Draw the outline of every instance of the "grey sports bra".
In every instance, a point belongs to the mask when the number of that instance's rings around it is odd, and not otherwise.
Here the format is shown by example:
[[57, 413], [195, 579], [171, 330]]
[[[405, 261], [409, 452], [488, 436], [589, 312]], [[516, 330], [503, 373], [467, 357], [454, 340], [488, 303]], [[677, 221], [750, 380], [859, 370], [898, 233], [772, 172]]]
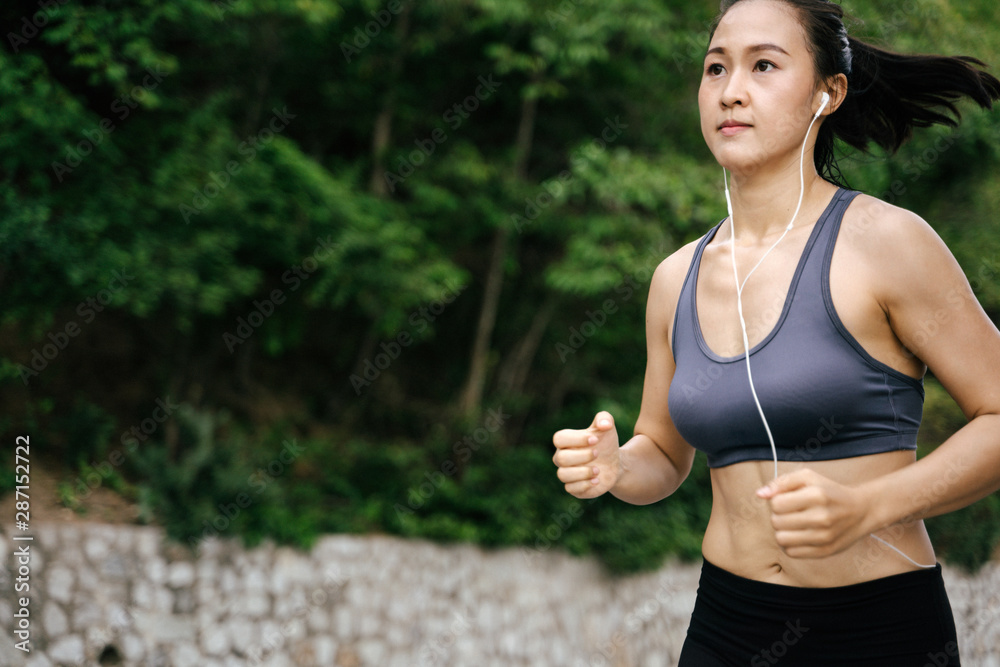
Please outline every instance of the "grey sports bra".
[[[777, 326], [749, 352], [756, 391], [772, 431], [779, 461], [830, 460], [904, 449], [916, 450], [916, 435], [921, 420], [924, 394], [923, 383], [872, 358], [846, 329], [833, 307], [829, 279], [833, 250], [845, 210], [858, 193], [840, 189], [813, 228], [796, 269]], [[772, 460], [772, 451], [749, 387], [744, 355], [728, 358], [715, 355], [705, 342], [697, 315], [696, 287], [703, 250], [721, 227], [721, 221], [700, 240], [680, 294], [674, 318], [672, 346], [676, 369], [668, 394], [668, 411], [678, 431], [693, 447], [706, 453], [710, 467], [720, 467], [747, 460]]]

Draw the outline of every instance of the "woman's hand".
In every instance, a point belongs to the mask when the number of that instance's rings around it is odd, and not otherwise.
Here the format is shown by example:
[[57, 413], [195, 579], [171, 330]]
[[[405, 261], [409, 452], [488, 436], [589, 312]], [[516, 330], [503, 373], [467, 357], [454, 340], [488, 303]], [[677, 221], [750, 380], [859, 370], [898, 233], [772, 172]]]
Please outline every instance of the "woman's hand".
[[564, 483], [566, 491], [577, 498], [588, 499], [597, 497], [607, 492], [616, 484], [622, 473], [618, 436], [611, 413], [602, 411], [597, 414], [589, 428], [582, 430], [563, 429], [554, 434], [553, 441], [557, 449], [552, 461], [558, 466], [557, 477]]
[[869, 533], [867, 526], [870, 510], [870, 501], [862, 488], [845, 486], [827, 478], [808, 468], [780, 476], [756, 492], [758, 497], [770, 500], [771, 520], [777, 542], [790, 557], [803, 558], [817, 558], [831, 556], [844, 550]]

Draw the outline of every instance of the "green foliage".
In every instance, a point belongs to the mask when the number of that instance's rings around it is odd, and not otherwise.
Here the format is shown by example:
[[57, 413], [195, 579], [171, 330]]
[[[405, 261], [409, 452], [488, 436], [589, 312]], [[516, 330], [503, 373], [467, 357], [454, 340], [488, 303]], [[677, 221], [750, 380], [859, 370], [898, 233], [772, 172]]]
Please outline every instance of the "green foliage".
[[[637, 416], [644, 370], [646, 294], [652, 272], [663, 258], [725, 216], [720, 173], [701, 136], [696, 94], [715, 3], [529, 0], [410, 3], [398, 14], [377, 0], [140, 1], [57, 4], [36, 36], [0, 45], [0, 393], [5, 431], [31, 432], [73, 477], [104, 461], [123, 432], [150, 419], [157, 397], [202, 407], [165, 418], [106, 482], [141, 496], [145, 518], [160, 520], [177, 540], [196, 541], [241, 492], [261, 490], [221, 532], [306, 545], [322, 531], [374, 531], [531, 548], [555, 525], [559, 544], [575, 553], [597, 553], [614, 572], [653, 567], [669, 552], [695, 558], [710, 505], [710, 485], [702, 459], [677, 495], [652, 507], [633, 508], [610, 498], [580, 504], [565, 495], [550, 463], [552, 431], [589, 422], [598, 407], [613, 410], [624, 433]], [[1000, 179], [1000, 112], [964, 107], [961, 127], [921, 130], [896, 156], [848, 155], [842, 165], [850, 184], [925, 216], [953, 250], [988, 314], [1000, 319]], [[848, 2], [852, 33], [901, 50], [972, 54], [996, 66], [1000, 53], [990, 2]], [[476, 416], [457, 414], [475, 367], [485, 369], [482, 408], [502, 403], [513, 415], [509, 424], [423, 499], [418, 490], [455, 455], [446, 434]], [[920, 448], [935, 447], [965, 422], [944, 390], [930, 381]], [[281, 432], [350, 434], [302, 438], [306, 451], [288, 472], [272, 480], [254, 476], [283, 446]], [[971, 563], [987, 549], [990, 534], [941, 528], [939, 548]], [[990, 500], [937, 522], [944, 526], [995, 511]], [[23, 3], [0, 8], [5, 25], [22, 26]], [[489, 332], [474, 364], [471, 353], [480, 325]], [[78, 491], [63, 485], [63, 503], [79, 507]], [[596, 327], [581, 345], [571, 343], [586, 322]], [[495, 310], [488, 309], [487, 284], [498, 284]], [[584, 511], [563, 529], [560, 515]]]
[[[245, 440], [235, 435], [222, 439], [219, 432], [229, 422], [225, 415], [197, 411], [186, 405], [181, 407], [177, 416], [183, 441], [189, 444], [180, 460], [173, 461], [166, 448], [152, 444], [138, 449], [130, 460], [142, 480], [139, 486], [140, 512], [148, 521], [154, 518], [166, 529], [168, 536], [181, 542], [196, 543], [204, 536], [229, 533], [238, 535], [245, 516], [236, 503], [239, 495], [253, 493], [250, 468], [241, 456], [246, 450]], [[227, 513], [229, 504], [237, 509]]]
[[930, 518], [925, 521], [928, 532], [934, 544], [940, 560], [975, 572], [992, 560], [1000, 546], [1000, 494], [995, 493], [970, 506], [951, 513]]
[[16, 476], [14, 460], [14, 456], [6, 456], [6, 460], [0, 461], [0, 496], [16, 488]]
[[918, 434], [918, 442], [921, 450], [932, 450], [943, 442], [955, 432], [966, 424], [967, 420], [958, 405], [935, 378], [929, 376], [924, 380], [925, 396], [923, 414], [920, 430]]

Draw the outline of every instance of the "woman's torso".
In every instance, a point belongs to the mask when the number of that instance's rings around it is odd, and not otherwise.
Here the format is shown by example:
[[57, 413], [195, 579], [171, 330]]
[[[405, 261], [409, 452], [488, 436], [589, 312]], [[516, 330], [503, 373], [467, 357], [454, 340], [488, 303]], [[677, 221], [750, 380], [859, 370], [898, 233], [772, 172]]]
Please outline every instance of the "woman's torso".
[[[725, 569], [751, 579], [804, 587], [843, 586], [920, 568], [873, 538], [866, 536], [841, 553], [822, 559], [789, 558], [776, 543], [768, 502], [756, 497], [755, 491], [774, 477], [774, 462], [770, 459], [744, 461], [712, 468], [713, 509], [702, 547], [704, 558]], [[829, 289], [836, 312], [845, 328], [873, 359], [917, 381], [926, 370], [920, 360], [908, 353], [893, 333], [885, 312], [874, 297], [880, 267], [866, 251], [864, 234], [875, 221], [881, 202], [860, 196], [846, 207], [835, 238], [829, 269]], [[789, 325], [781, 320], [790, 285], [816, 223], [838, 190], [831, 185], [821, 207], [816, 203], [797, 218], [801, 221], [771, 252], [747, 282], [742, 297], [751, 349], [766, 338], [774, 337], [767, 345], [780, 348], [779, 332], [786, 340], [797, 333], [775, 328]], [[736, 315], [735, 283], [728, 240], [715, 238], [704, 247], [697, 278], [696, 307], [703, 343], [717, 356], [732, 357], [743, 354], [742, 335]], [[899, 450], [831, 460], [778, 460], [778, 475], [805, 467], [844, 485], [854, 485], [886, 474], [915, 461], [915, 451]], [[920, 563], [934, 564], [934, 552], [922, 521], [881, 530], [876, 534]], [[758, 248], [736, 248], [741, 282], [774, 239], [765, 239]], [[819, 298], [795, 292], [794, 299]]]

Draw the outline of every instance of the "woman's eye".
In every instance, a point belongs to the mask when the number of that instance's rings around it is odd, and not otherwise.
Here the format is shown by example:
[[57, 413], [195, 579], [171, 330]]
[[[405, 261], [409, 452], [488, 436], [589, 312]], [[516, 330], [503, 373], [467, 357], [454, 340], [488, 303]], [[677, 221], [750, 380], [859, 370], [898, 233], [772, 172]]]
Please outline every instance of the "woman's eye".
[[[761, 71], [769, 71], [774, 68], [776, 68], [774, 64], [768, 61], [759, 61], [755, 67]], [[769, 69], [763, 69], [765, 68], [771, 68]]]
[[707, 67], [707, 73], [713, 76], [721, 74], [723, 69], [721, 65], [717, 64], [712, 64]]

